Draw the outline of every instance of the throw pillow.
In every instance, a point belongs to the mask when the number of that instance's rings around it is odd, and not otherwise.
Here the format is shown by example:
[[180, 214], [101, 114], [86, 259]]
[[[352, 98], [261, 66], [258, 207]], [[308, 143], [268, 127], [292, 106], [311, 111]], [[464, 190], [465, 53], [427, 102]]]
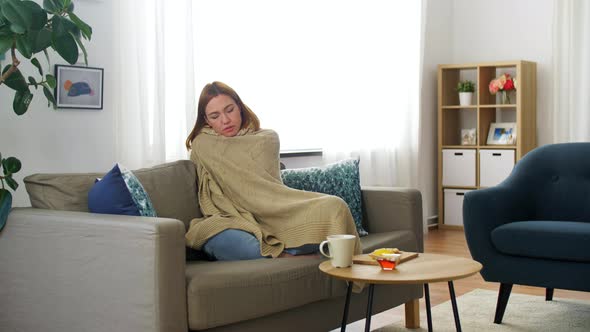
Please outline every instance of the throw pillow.
[[291, 188], [308, 191], [324, 193], [340, 197], [347, 203], [354, 219], [359, 236], [364, 236], [368, 234], [362, 227], [362, 202], [359, 169], [359, 160], [355, 159], [348, 159], [320, 167], [315, 167], [295, 169], [289, 169], [281, 170], [281, 176], [284, 184]]
[[97, 179], [94, 185], [88, 193], [88, 205], [89, 211], [94, 213], [113, 214], [157, 217], [151, 201], [147, 193], [135, 175], [129, 170], [117, 163], [102, 179]]

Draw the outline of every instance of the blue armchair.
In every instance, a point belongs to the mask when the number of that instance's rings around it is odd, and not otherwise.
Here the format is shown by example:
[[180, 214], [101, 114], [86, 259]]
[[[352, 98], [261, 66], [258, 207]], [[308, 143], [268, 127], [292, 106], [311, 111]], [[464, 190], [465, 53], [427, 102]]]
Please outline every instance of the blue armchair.
[[483, 265], [481, 274], [486, 281], [501, 283], [494, 322], [500, 325], [513, 284], [546, 287], [546, 300], [551, 301], [554, 288], [584, 291], [590, 291], [590, 143], [567, 143], [546, 145], [531, 151], [518, 162], [509, 177], [497, 186], [469, 192], [465, 195], [463, 207], [464, 229], [468, 246], [472, 256]]

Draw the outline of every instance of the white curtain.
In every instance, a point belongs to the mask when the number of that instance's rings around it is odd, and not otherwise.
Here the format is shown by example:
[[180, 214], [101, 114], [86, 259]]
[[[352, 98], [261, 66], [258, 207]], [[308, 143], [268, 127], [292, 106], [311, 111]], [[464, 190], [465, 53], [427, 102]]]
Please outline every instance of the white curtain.
[[275, 129], [280, 134], [282, 151], [322, 148], [325, 163], [349, 157], [360, 157], [362, 185], [415, 185], [419, 118], [420, 45], [421, 1], [356, 0], [288, 1], [260, 0], [256, 1], [221, 0], [195, 2], [196, 87], [215, 80], [223, 81], [233, 87], [260, 118], [262, 127]]
[[196, 118], [193, 68], [192, 19], [191, 0], [177, 0], [173, 6], [159, 0], [122, 0], [115, 2], [113, 15], [116, 34], [113, 48], [115, 63], [113, 73], [116, 77], [113, 93], [118, 161], [132, 169], [147, 167], [169, 161], [188, 158], [184, 142]]
[[218, 80], [231, 85], [260, 118], [262, 127], [275, 129], [281, 136], [281, 150], [323, 149], [325, 163], [349, 157], [360, 157], [362, 185], [403, 186], [416, 187], [420, 113], [419, 108], [421, 17], [422, 1], [356, 0], [305, 0], [289, 1], [259, 0], [175, 1], [173, 5], [165, 5], [163, 0], [120, 0], [115, 5], [117, 74], [117, 136], [119, 161], [131, 169], [187, 157], [183, 143], [194, 123], [199, 92], [206, 83]]
[[582, 0], [554, 0], [553, 42], [553, 142], [590, 141], [590, 76], [590, 1]]

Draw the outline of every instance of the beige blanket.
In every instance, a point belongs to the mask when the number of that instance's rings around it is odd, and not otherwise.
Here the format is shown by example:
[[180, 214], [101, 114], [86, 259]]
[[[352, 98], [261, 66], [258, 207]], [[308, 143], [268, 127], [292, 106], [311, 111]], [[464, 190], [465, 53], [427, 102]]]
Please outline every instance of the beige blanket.
[[200, 250], [208, 239], [226, 229], [240, 229], [251, 233], [256, 236], [261, 245], [261, 255], [276, 257], [285, 249], [323, 241], [329, 234], [357, 234], [356, 255], [362, 251], [353, 219], [347, 204], [339, 197], [291, 189], [283, 184], [280, 176], [279, 159], [279, 137], [273, 130], [262, 130], [255, 132], [249, 129], [243, 129], [234, 137], [226, 137], [216, 134], [211, 128], [205, 127], [192, 143], [191, 160], [195, 163], [198, 175], [199, 204], [204, 217], [192, 220], [186, 236], [187, 246]]

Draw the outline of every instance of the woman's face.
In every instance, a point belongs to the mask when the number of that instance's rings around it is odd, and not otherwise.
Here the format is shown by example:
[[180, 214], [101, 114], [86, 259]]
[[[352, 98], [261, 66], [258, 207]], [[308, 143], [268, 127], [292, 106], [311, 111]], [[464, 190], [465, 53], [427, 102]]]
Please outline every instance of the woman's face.
[[241, 110], [233, 99], [226, 95], [221, 94], [211, 99], [205, 108], [206, 120], [209, 126], [218, 134], [227, 137], [232, 137], [236, 135], [241, 128], [242, 121]]

